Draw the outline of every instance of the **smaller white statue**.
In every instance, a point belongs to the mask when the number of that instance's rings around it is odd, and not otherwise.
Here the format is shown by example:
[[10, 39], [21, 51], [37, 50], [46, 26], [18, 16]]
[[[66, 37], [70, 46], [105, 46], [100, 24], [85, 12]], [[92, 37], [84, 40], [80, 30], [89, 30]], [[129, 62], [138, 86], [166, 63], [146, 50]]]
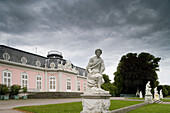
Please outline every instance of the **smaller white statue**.
[[157, 86], [155, 89], [154, 87], [154, 100], [160, 100], [159, 95], [157, 90]]
[[162, 88], [160, 91], [160, 99], [164, 99], [163, 98]]
[[139, 97], [140, 95], [139, 89], [137, 88], [136, 96]]
[[140, 91], [140, 96], [139, 94], [140, 98], [143, 98], [142, 91]]
[[158, 94], [157, 88], [158, 87], [154, 88], [154, 94]]
[[151, 89], [150, 82], [149, 80], [147, 84], [146, 83], [145, 95], [153, 95], [151, 93]]
[[71, 69], [72, 69], [71, 61], [67, 60], [65, 66], [64, 64], [64, 68]]
[[58, 62], [58, 69], [63, 70], [64, 66], [63, 68], [63, 61], [61, 61], [60, 65]]

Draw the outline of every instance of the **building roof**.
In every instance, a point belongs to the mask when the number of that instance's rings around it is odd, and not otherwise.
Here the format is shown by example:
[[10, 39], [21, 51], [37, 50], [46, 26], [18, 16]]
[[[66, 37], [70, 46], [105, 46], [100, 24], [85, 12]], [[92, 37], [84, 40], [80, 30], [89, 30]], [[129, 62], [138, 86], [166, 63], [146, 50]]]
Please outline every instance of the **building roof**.
[[[11, 58], [7, 59], [12, 62], [21, 63], [26, 63], [26, 65], [36, 66], [40, 67], [45, 68], [45, 64], [47, 64], [46, 66], [49, 68], [51, 68], [51, 63], [55, 64], [55, 68], [58, 68], [58, 64], [62, 64], [60, 63], [62, 62], [64, 66], [66, 64], [66, 60], [62, 58], [62, 53], [61, 53], [57, 55], [57, 53], [53, 54], [50, 55], [49, 52], [47, 56], [47, 57], [42, 56], [32, 53], [21, 50], [7, 46], [3, 45], [0, 45], [0, 59], [4, 60], [5, 55], [7, 55]], [[79, 75], [83, 76], [87, 76], [87, 74], [86, 70], [77, 66], [75, 66], [72, 64], [71, 63], [72, 68], [74, 67], [78, 70], [79, 74]], [[53, 57], [52, 55], [53, 55], [55, 56]], [[4, 54], [5, 53], [7, 54]], [[55, 57], [56, 56], [58, 57]]]

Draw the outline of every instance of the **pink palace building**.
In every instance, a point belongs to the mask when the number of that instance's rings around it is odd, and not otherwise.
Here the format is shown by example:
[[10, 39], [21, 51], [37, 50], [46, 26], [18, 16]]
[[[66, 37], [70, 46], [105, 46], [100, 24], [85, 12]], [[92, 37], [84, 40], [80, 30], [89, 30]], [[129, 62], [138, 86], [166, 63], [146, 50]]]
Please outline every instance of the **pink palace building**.
[[75, 66], [68, 60], [63, 59], [62, 53], [61, 52], [53, 51], [48, 52], [48, 53], [47, 57], [45, 57], [35, 54], [20, 50], [6, 46], [2, 45], [0, 45], [0, 84], [5, 84], [8, 86], [15, 84], [21, 85], [21, 87], [27, 87], [29, 93], [30, 92], [82, 92], [86, 90], [86, 85], [87, 73], [85, 69]]

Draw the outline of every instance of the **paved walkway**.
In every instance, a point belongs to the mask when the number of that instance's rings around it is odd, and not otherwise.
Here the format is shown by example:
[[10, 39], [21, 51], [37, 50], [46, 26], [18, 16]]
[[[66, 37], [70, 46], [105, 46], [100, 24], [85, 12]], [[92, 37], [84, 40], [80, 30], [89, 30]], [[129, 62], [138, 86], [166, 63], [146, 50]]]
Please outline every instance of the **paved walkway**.
[[21, 106], [25, 106], [38, 105], [54, 104], [62, 103], [77, 102], [83, 100], [80, 98], [71, 98], [67, 99], [36, 99], [20, 100], [12, 100], [2, 101], [1, 99], [0, 104], [0, 113], [22, 113], [22, 112], [14, 110], [12, 108]]

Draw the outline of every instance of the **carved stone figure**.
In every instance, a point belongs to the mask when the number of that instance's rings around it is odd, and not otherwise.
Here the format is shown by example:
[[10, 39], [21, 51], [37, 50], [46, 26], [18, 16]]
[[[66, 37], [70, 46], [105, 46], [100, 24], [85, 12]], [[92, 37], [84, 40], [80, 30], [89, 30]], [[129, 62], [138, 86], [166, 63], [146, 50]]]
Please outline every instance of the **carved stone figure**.
[[148, 83], [146, 85], [146, 89], [145, 92], [146, 90], [145, 94], [151, 94], [151, 90], [150, 81], [148, 81]]
[[153, 103], [152, 97], [153, 98], [151, 91], [150, 81], [148, 81], [147, 85], [146, 83], [145, 96], [145, 102]]
[[102, 54], [102, 50], [100, 49], [99, 49], [95, 50], [95, 52], [96, 56], [90, 59], [90, 60], [86, 68], [88, 73], [87, 80], [87, 89], [92, 90], [97, 90], [104, 91], [101, 89], [101, 85], [103, 84], [103, 79], [102, 74], [105, 69], [104, 62], [102, 58], [99, 56]]
[[162, 88], [160, 91], [160, 99], [164, 99], [163, 98]]
[[140, 91], [139, 97], [142, 98], [143, 98], [142, 91]]
[[105, 90], [101, 89], [101, 86], [103, 82], [103, 78], [102, 74], [105, 69], [104, 62], [102, 58], [99, 56], [102, 54], [102, 50], [100, 49], [96, 49], [95, 52], [96, 56], [90, 59], [90, 60], [86, 68], [88, 73], [87, 78], [87, 90], [81, 95], [82, 97], [82, 101], [83, 111], [82, 109], [81, 113], [110, 113], [109, 109], [110, 103], [110, 96], [109, 91], [103, 91]]
[[157, 94], [158, 94], [157, 88], [158, 87], [154, 88], [154, 93]]
[[64, 64], [64, 68], [72, 69], [71, 61], [67, 60], [65, 66]]
[[157, 86], [155, 89], [154, 87], [154, 100], [160, 100], [159, 95], [157, 90]]

